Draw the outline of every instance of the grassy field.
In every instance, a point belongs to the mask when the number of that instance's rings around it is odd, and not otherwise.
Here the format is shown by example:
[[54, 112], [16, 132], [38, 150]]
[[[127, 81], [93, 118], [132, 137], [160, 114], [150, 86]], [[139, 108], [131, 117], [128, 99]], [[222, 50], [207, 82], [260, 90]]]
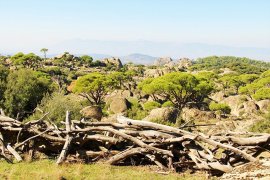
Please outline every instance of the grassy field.
[[103, 180], [120, 179], [120, 180], [125, 179], [138, 179], [149, 180], [155, 179], [159, 180], [167, 179], [165, 180], [176, 179], [189, 179], [187, 180], [195, 179], [206, 180], [207, 178], [206, 174], [202, 173], [198, 174], [187, 174], [189, 173], [182, 174], [172, 173], [168, 175], [164, 175], [156, 173], [153, 167], [127, 167], [111, 166], [104, 164], [93, 164], [89, 165], [81, 164], [66, 164], [61, 166], [57, 166], [54, 161], [44, 160], [29, 163], [23, 162], [24, 163], [9, 164], [4, 161], [0, 162], [0, 179], [21, 179], [25, 180], [32, 179], [30, 180], [43, 179], [57, 180], [64, 179], [72, 179], [76, 180], [83, 179]]

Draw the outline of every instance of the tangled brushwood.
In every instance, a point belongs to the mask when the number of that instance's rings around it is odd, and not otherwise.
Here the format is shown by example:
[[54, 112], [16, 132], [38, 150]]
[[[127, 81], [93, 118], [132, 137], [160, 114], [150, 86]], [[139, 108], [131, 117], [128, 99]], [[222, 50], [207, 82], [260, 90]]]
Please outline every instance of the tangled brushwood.
[[212, 173], [219, 174], [230, 171], [235, 167], [248, 162], [256, 162], [260, 153], [270, 150], [270, 134], [238, 133], [231, 132], [209, 136], [199, 133], [194, 133], [178, 128], [145, 121], [132, 120], [122, 116], [117, 116], [117, 123], [107, 122], [90, 122], [70, 120], [69, 116], [69, 112], [66, 112], [65, 128], [58, 127], [51, 122], [41, 119], [24, 123], [5, 116], [0, 116], [0, 131], [1, 157], [11, 163], [14, 158], [18, 161], [22, 161], [27, 154], [34, 158], [36, 153], [40, 153], [44, 154], [49, 158], [55, 158], [57, 164], [68, 162], [83, 162], [88, 163], [100, 161], [113, 165], [146, 165], [156, 164], [163, 171], [183, 171], [188, 169], [197, 170], [207, 170]]

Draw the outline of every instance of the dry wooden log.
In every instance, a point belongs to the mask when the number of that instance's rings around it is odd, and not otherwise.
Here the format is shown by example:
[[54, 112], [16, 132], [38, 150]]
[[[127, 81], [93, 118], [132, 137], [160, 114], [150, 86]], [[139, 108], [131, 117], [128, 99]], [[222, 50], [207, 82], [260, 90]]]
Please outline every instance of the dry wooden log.
[[142, 126], [153, 127], [151, 128], [166, 130], [166, 131], [178, 133], [184, 135], [189, 135], [194, 137], [194, 140], [197, 140], [202, 141], [209, 144], [213, 146], [218, 146], [218, 147], [233, 151], [235, 153], [240, 155], [249, 161], [253, 162], [254, 161], [257, 159], [248, 154], [232, 146], [228, 145], [222, 144], [211, 139], [205, 137], [201, 135], [197, 135], [186, 131], [163, 125], [151, 122], [134, 120], [129, 119], [122, 116], [118, 116], [117, 119], [119, 123], [126, 124], [132, 124]]
[[166, 171], [167, 171], [168, 168], [164, 166], [161, 162], [158, 161], [155, 155], [146, 154], [145, 156], [147, 157], [159, 167], [160, 167], [161, 170]]
[[170, 134], [165, 133], [153, 130], [146, 130], [140, 131], [136, 130], [138, 131], [132, 130], [120, 129], [119, 131], [129, 135], [136, 136], [140, 136], [150, 138], [163, 138], [161, 139], [171, 138], [176, 137]]
[[247, 160], [252, 162], [256, 161], [256, 158], [255, 158], [248, 154], [243, 151], [240, 150], [232, 146], [220, 143], [210, 139], [202, 135], [199, 135], [195, 138], [209, 144], [215, 147], [217, 146], [218, 147], [232, 151], [237, 154], [242, 156], [243, 157]]
[[138, 154], [140, 154], [148, 152], [148, 150], [144, 148], [138, 147], [136, 148], [132, 148], [125, 151], [121, 152], [110, 158], [107, 162], [107, 163], [112, 165], [116, 164], [125, 159], [131, 156]]
[[85, 139], [90, 140], [94, 140], [98, 141], [109, 142], [111, 144], [118, 144], [116, 143], [120, 142], [120, 140], [113, 137], [106, 136], [99, 134], [95, 134], [97, 135], [87, 135], [85, 138]]
[[121, 151], [112, 150], [114, 151], [105, 151], [107, 152], [101, 151], [92, 151], [88, 150], [88, 151], [83, 150], [79, 150], [78, 152], [77, 150], [77, 154], [81, 157], [87, 156], [89, 158], [104, 157], [112, 156], [117, 154]]
[[69, 111], [67, 111], [66, 114], [66, 128], [67, 134], [65, 143], [62, 150], [56, 163], [57, 164], [59, 165], [60, 164], [65, 160], [68, 153], [68, 151], [70, 147], [71, 141], [73, 140], [73, 136], [70, 134], [71, 130], [71, 124]]
[[270, 135], [268, 134], [269, 135], [265, 135], [257, 137], [242, 138], [238, 137], [229, 136], [228, 139], [229, 140], [239, 145], [246, 146], [254, 146], [266, 143], [268, 142], [269, 144], [270, 140]]
[[48, 129], [38, 134], [27, 139], [20, 143], [16, 144], [15, 145], [14, 149], [16, 149], [23, 145], [27, 142], [31, 140], [44, 134], [49, 131], [51, 131], [51, 129]]
[[15, 157], [18, 162], [21, 162], [22, 160], [21, 156], [19, 154], [16, 150], [12, 148], [10, 144], [8, 144], [7, 147], [6, 147], [9, 152]]
[[147, 148], [148, 149], [156, 152], [162, 154], [172, 156], [174, 155], [170, 152], [171, 151], [165, 150], [151, 146], [146, 144], [142, 141], [132, 136], [128, 135], [124, 133], [109, 127], [89, 127], [84, 129], [78, 130], [74, 130], [71, 132], [81, 132], [98, 131], [107, 131], [115, 134], [116, 135], [120, 136], [125, 139], [128, 140], [132, 141], [134, 143], [143, 148]]

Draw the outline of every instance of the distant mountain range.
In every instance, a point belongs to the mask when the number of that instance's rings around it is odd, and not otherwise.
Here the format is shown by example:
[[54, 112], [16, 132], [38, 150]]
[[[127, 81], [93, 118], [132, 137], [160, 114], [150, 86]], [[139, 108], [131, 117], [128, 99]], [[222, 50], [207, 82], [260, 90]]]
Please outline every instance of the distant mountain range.
[[[137, 53], [132, 53], [134, 54], [130, 54], [125, 56], [121, 56], [119, 57], [122, 62], [123, 63], [134, 62], [132, 63], [139, 64], [143, 64], [147, 65], [151, 64], [157, 59], [159, 58], [157, 57], [155, 57], [148, 55]], [[98, 60], [106, 58], [112, 57], [111, 55], [101, 54], [88, 54], [93, 57], [94, 60]]]
[[157, 58], [158, 60], [158, 57], [155, 57], [148, 55], [137, 53], [133, 53], [135, 54], [130, 54], [126, 56], [120, 57], [121, 61], [124, 63], [132, 62], [138, 64], [144, 64], [148, 65], [153, 63]]
[[[119, 57], [123, 64], [130, 62], [137, 64], [144, 64], [146, 65], [153, 64], [156, 59], [158, 59], [158, 57], [155, 57], [148, 55], [137, 53], [130, 54], [125, 56], [114, 56], [106, 54], [102, 54], [92, 53], [87, 55], [91, 56], [94, 60], [101, 60], [105, 58], [115, 57]], [[56, 56], [60, 54], [48, 54], [47, 57], [51, 58]], [[78, 56], [84, 55], [86, 54], [75, 54], [73, 55]]]

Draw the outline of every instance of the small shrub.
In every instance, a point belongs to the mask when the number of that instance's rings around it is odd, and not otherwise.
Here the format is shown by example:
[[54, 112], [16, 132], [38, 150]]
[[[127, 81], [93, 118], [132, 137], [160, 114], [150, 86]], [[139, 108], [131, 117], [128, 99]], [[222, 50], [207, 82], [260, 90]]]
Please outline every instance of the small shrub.
[[270, 109], [269, 107], [269, 112], [265, 115], [265, 119], [255, 123], [251, 126], [250, 131], [254, 132], [265, 133], [270, 133]]
[[231, 111], [230, 107], [226, 104], [224, 103], [216, 103], [213, 101], [212, 101], [209, 106], [209, 109], [212, 111], [220, 111], [224, 114], [229, 114]]
[[174, 105], [171, 101], [167, 101], [163, 103], [162, 106], [163, 107], [174, 107]]
[[155, 101], [149, 101], [143, 104], [143, 106], [144, 110], [151, 111], [153, 109], [161, 107], [161, 104]]
[[130, 102], [131, 106], [131, 108], [127, 110], [127, 117], [132, 118], [130, 119], [135, 119], [140, 120], [144, 118], [148, 115], [148, 113], [145, 109], [144, 111], [143, 109], [138, 100], [139, 99], [133, 98], [129, 98], [128, 101]]
[[50, 96], [48, 95], [43, 98], [40, 104], [34, 114], [27, 119], [26, 121], [41, 118], [45, 113], [49, 113], [47, 117], [50, 120], [58, 125], [61, 125], [60, 122], [65, 120], [65, 114], [67, 110], [70, 111], [71, 117], [71, 119], [80, 119], [81, 117], [80, 111], [83, 107], [82, 102], [78, 101], [76, 97], [72, 97], [71, 95], [65, 95], [57, 93], [54, 94]]
[[266, 120], [262, 120], [254, 124], [253, 125], [250, 129], [250, 131], [254, 132], [265, 133], [270, 133], [270, 120], [268, 119], [264, 119]]

